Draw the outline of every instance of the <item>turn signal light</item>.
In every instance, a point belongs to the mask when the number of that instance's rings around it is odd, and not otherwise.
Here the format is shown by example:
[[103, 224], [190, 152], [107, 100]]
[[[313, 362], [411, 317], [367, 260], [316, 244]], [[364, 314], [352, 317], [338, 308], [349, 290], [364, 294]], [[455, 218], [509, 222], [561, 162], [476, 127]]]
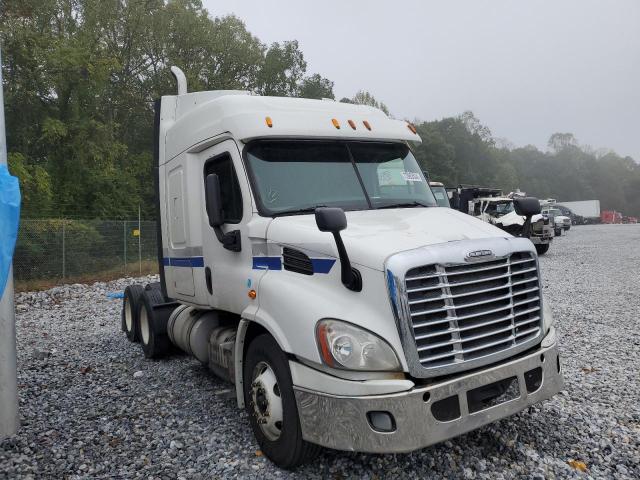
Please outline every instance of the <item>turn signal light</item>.
[[364, 126], [368, 129], [367, 130], [371, 131], [372, 130], [371, 126], [368, 121], [364, 120], [366, 121], [363, 121]]
[[331, 349], [328, 343], [326, 331], [329, 327], [325, 324], [320, 323], [317, 328], [317, 338], [319, 342], [321, 354], [323, 359], [326, 364], [330, 366], [334, 366], [333, 357], [330, 352]]
[[267, 116], [265, 119], [266, 125], [270, 128], [272, 128], [273, 124], [271, 117]]
[[253, 300], [254, 299], [257, 297], [257, 292], [254, 290], [252, 289], [248, 291], [248, 297]]
[[356, 125], [354, 121], [352, 120], [348, 120], [348, 124], [350, 125], [353, 130], [356, 130]]
[[332, 121], [333, 126], [337, 129], [340, 129], [340, 125], [337, 119], [333, 118]]

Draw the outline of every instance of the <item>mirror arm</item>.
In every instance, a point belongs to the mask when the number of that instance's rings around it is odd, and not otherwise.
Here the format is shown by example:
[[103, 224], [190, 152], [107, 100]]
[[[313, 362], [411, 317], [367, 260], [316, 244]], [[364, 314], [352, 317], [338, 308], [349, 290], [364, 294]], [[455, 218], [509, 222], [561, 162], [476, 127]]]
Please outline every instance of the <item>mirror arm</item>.
[[337, 246], [341, 267], [341, 280], [345, 287], [353, 291], [358, 292], [362, 291], [362, 278], [360, 272], [356, 269], [352, 267], [345, 247], [339, 232], [332, 232]]
[[522, 234], [521, 236], [525, 238], [530, 238], [531, 236], [531, 223], [532, 215], [528, 215], [525, 217], [525, 221], [523, 225]]
[[240, 230], [235, 230], [225, 233], [222, 230], [220, 226], [214, 226], [213, 229], [218, 240], [222, 244], [225, 249], [235, 252], [241, 252], [241, 239]]

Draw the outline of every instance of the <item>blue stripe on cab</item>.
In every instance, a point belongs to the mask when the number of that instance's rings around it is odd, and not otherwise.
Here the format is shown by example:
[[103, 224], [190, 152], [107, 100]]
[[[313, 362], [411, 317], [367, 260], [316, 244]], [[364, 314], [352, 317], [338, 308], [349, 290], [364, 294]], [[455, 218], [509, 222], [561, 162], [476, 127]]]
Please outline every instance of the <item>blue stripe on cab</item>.
[[260, 270], [282, 270], [282, 258], [278, 256], [279, 257], [253, 257], [253, 269]]
[[328, 274], [331, 270], [336, 261], [335, 259], [319, 258], [312, 258], [311, 260], [314, 273], [324, 274]]
[[188, 267], [193, 268], [200, 267], [204, 267], [204, 261], [203, 257], [164, 257], [163, 260], [163, 266], [184, 267]]

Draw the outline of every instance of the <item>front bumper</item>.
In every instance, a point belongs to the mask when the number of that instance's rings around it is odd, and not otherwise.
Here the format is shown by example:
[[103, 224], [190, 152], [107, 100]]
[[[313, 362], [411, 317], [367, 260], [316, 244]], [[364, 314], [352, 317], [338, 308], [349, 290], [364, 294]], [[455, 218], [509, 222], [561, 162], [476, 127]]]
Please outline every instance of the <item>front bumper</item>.
[[[378, 453], [395, 453], [411, 451], [431, 445], [467, 432], [502, 418], [516, 413], [535, 403], [551, 397], [564, 388], [555, 336], [553, 329], [535, 352], [495, 366], [431, 385], [393, 394], [364, 396], [343, 396], [329, 395], [299, 387], [294, 387], [303, 437], [307, 441], [334, 449]], [[393, 417], [393, 431], [387, 432], [378, 431], [372, 427], [368, 416], [369, 412], [385, 412]], [[507, 391], [493, 401], [493, 405], [486, 406], [477, 400], [498, 384], [502, 386], [513, 378]], [[538, 373], [542, 373], [539, 386], [532, 379], [532, 371]], [[494, 404], [504, 398], [502, 403]]]

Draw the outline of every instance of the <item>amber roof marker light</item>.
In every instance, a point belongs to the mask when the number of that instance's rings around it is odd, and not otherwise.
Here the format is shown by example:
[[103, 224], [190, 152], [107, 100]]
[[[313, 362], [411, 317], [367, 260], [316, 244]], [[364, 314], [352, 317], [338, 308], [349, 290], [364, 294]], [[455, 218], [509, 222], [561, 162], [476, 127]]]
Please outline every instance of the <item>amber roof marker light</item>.
[[364, 126], [368, 129], [367, 130], [371, 131], [372, 129], [370, 123], [366, 120], [363, 121]]
[[417, 130], [415, 126], [411, 123], [407, 122], [407, 126], [410, 131], [414, 134], [417, 134]]
[[356, 125], [354, 121], [350, 119], [349, 121], [348, 119], [348, 123], [353, 130], [356, 130]]
[[265, 116], [265, 122], [268, 127], [271, 128], [273, 127], [273, 123], [271, 117], [267, 116], [266, 118]]
[[331, 119], [333, 125], [336, 129], [340, 129], [340, 125], [337, 119], [333, 118], [332, 117], [332, 121]]

